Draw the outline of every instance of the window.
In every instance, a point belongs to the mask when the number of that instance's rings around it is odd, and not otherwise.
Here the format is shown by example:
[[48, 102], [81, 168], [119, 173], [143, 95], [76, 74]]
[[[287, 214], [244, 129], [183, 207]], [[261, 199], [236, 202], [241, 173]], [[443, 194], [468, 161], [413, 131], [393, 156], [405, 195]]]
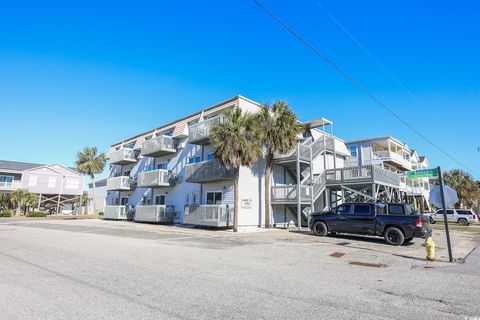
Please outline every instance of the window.
[[377, 215], [383, 215], [387, 214], [387, 209], [386, 211], [387, 206], [384, 204], [378, 204], [376, 205]]
[[351, 211], [351, 207], [353, 206], [349, 205], [343, 205], [339, 206], [336, 210], [336, 213], [339, 214], [349, 214]]
[[31, 187], [35, 187], [37, 184], [38, 176], [32, 175], [31, 174], [29, 181], [29, 186]]
[[406, 215], [410, 215], [414, 214], [414, 212], [413, 208], [409, 205], [405, 205], [406, 213]]
[[352, 212], [356, 215], [370, 215], [371, 211], [371, 209], [370, 205], [362, 204], [358, 204], [354, 206], [354, 212]]
[[121, 205], [128, 205], [128, 197], [122, 197], [121, 200]]
[[201, 156], [199, 155], [195, 155], [197, 156], [188, 157], [188, 164], [192, 164], [201, 162]]
[[389, 214], [394, 215], [402, 215], [406, 214], [404, 212], [403, 205], [397, 204], [390, 204], [389, 207]]
[[357, 157], [357, 146], [353, 145], [354, 146], [350, 146], [349, 149], [351, 156], [352, 157]]
[[211, 160], [215, 159], [215, 153], [213, 152], [211, 152], [207, 154], [207, 160]]
[[199, 205], [200, 199], [200, 194], [196, 192], [190, 192], [186, 194], [186, 205]]
[[130, 176], [130, 172], [131, 172], [129, 169], [127, 172], [126, 170], [123, 174], [123, 176], [128, 176], [126, 177]]
[[222, 192], [207, 192], [206, 195], [206, 204], [222, 204]]
[[57, 183], [57, 178], [55, 177], [48, 177], [48, 187], [51, 188], [55, 188], [55, 184]]
[[14, 179], [14, 177], [12, 176], [0, 176], [0, 184], [3, 185], [9, 186], [13, 183]]
[[168, 162], [165, 162], [157, 164], [157, 169], [167, 170], [168, 166]]
[[471, 217], [472, 213], [472, 212], [468, 210], [457, 210], [457, 213], [460, 215], [470, 215]]
[[163, 194], [159, 195], [155, 195], [155, 205], [165, 205], [166, 196]]
[[66, 181], [66, 188], [69, 189], [78, 189], [79, 187], [79, 180], [77, 179], [71, 178], [67, 178]]
[[[454, 213], [454, 211], [452, 210], [446, 210], [447, 215], [453, 215]], [[441, 210], [443, 209], [439, 210], [435, 213], [437, 214], [443, 215], [441, 214], [443, 214], [443, 210]]]

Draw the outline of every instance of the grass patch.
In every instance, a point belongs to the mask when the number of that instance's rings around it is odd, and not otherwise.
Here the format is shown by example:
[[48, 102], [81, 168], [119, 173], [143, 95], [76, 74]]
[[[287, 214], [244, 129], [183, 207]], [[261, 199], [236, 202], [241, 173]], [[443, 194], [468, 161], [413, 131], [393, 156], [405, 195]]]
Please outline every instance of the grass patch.
[[[451, 223], [449, 223], [449, 230], [461, 231], [468, 232], [474, 232], [479, 229], [478, 228], [478, 227], [470, 225], [471, 226], [461, 226], [457, 224]], [[440, 230], [444, 231], [445, 229], [445, 225], [442, 223], [437, 222], [436, 224], [432, 224], [430, 225], [433, 230]]]
[[45, 217], [47, 216], [44, 212], [36, 211], [31, 211], [26, 214], [26, 217]]
[[12, 213], [11, 210], [7, 210], [0, 212], [0, 218], [12, 217]]

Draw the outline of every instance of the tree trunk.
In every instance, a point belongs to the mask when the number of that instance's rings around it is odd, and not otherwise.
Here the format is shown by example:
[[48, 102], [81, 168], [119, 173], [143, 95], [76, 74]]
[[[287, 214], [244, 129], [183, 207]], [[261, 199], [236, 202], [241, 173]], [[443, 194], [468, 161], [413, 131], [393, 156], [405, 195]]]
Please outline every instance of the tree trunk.
[[239, 190], [238, 185], [239, 187], [239, 168], [236, 168], [235, 171], [234, 191], [234, 207], [233, 226], [233, 232], [237, 232], [238, 230], [238, 223], [239, 205], [239, 201], [238, 196]]
[[265, 187], [264, 193], [265, 191], [265, 198], [264, 196], [265, 204], [265, 228], [270, 228], [271, 226], [271, 201], [270, 197], [271, 193], [271, 179], [273, 160], [273, 154], [269, 148], [267, 151], [265, 169], [265, 179], [264, 183]]
[[98, 217], [98, 215], [96, 207], [96, 184], [94, 175], [92, 175], [91, 178], [93, 189], [93, 206], [94, 216], [96, 220]]

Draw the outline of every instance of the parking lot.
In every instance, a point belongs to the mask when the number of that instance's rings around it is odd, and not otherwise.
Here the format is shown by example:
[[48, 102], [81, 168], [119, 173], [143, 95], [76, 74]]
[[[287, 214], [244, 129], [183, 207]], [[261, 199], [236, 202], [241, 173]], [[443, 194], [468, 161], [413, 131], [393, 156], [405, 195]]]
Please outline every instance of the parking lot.
[[73, 220], [55, 221], [33, 220], [0, 222], [0, 267], [0, 295], [5, 298], [0, 300], [0, 319], [176, 319], [258, 319], [304, 319], [319, 318], [342, 319], [369, 319], [373, 317], [389, 319], [461, 319], [480, 316], [480, 308], [477, 304], [480, 255], [478, 251], [479, 232], [451, 232], [457, 264], [448, 263], [444, 234], [435, 230], [438, 262], [426, 262], [422, 239], [401, 247], [388, 246], [381, 239], [345, 236], [318, 238], [309, 233], [283, 230], [251, 230], [235, 234], [230, 231], [217, 231], [179, 227], [96, 220]]

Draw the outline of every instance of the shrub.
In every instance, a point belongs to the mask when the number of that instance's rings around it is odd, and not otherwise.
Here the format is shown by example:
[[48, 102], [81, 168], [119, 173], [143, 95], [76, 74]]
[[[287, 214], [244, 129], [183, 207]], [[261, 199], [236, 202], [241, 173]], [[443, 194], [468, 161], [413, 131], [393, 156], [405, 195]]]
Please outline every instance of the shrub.
[[6, 210], [1, 212], [0, 213], [0, 217], [10, 217], [12, 216], [12, 212], [10, 210]]
[[105, 214], [103, 213], [105, 212], [102, 211], [98, 212], [99, 217], [100, 216], [103, 216]]
[[26, 214], [27, 217], [46, 217], [46, 214], [44, 212], [38, 211], [31, 211]]

